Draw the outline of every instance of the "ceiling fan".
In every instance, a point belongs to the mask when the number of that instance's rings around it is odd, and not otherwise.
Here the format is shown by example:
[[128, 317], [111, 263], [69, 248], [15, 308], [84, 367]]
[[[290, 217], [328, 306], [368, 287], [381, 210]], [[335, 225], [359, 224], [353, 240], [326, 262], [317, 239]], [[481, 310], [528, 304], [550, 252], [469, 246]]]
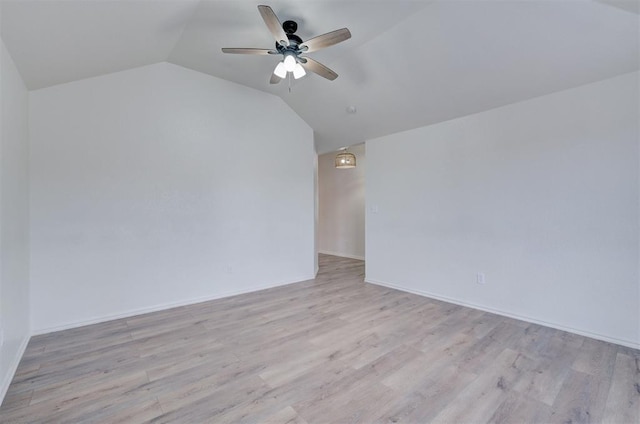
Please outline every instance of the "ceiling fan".
[[315, 37], [303, 42], [301, 38], [295, 34], [298, 26], [295, 21], [288, 20], [281, 24], [278, 18], [270, 7], [265, 5], [259, 5], [258, 9], [269, 30], [276, 40], [275, 49], [243, 48], [222, 48], [222, 53], [262, 55], [283, 55], [283, 60], [278, 63], [270, 80], [270, 84], [277, 84], [289, 74], [293, 74], [294, 79], [298, 79], [306, 75], [306, 70], [315, 73], [329, 80], [334, 80], [339, 76], [334, 71], [311, 58], [302, 56], [302, 54], [310, 53], [336, 44], [351, 38], [351, 33], [346, 27]]

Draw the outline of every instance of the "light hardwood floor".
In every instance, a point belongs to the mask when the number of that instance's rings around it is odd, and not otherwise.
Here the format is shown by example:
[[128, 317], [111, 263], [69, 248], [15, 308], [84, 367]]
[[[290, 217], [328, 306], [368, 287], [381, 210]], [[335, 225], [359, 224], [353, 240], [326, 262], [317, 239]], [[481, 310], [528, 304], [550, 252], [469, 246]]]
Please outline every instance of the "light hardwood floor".
[[357, 423], [472, 423], [497, 422], [520, 423], [640, 423], [640, 355], [639, 351], [394, 290], [363, 283], [364, 263], [359, 261], [322, 255], [320, 273], [315, 280], [175, 309], [34, 337], [30, 343], [0, 410], [0, 423], [150, 422], [171, 423]]

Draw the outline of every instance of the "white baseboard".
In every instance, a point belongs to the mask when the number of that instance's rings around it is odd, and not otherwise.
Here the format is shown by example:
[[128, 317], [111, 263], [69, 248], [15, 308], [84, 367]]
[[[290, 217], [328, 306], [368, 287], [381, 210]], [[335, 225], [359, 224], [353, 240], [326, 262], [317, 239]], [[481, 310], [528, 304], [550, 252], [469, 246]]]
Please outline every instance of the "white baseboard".
[[28, 344], [30, 337], [25, 337], [22, 341], [16, 354], [12, 361], [8, 371], [4, 378], [0, 387], [0, 405], [1, 405], [7, 392], [11, 382], [16, 372], [20, 362], [24, 354]]
[[365, 282], [402, 291], [446, 302], [479, 310], [495, 314], [552, 328], [603, 341], [628, 347], [636, 349], [640, 349], [640, 344], [629, 340], [620, 339], [600, 334], [565, 326], [560, 324], [552, 323], [525, 316], [520, 315], [466, 302], [451, 298], [419, 290], [410, 289], [386, 282], [369, 279], [365, 277]]
[[318, 253], [323, 254], [340, 257], [359, 260], [364, 261], [366, 257], [361, 256], [353, 255], [342, 253], [327, 251], [320, 250]]
[[32, 329], [32, 335], [40, 335], [84, 326], [143, 314], [165, 310], [177, 307], [190, 305], [204, 302], [268, 289], [287, 285], [309, 280], [314, 279], [316, 276], [306, 276], [295, 280], [281, 283], [256, 286], [250, 288], [237, 291], [218, 293], [214, 295], [167, 303], [110, 314], [92, 318], [85, 320], [76, 321], [50, 327]]

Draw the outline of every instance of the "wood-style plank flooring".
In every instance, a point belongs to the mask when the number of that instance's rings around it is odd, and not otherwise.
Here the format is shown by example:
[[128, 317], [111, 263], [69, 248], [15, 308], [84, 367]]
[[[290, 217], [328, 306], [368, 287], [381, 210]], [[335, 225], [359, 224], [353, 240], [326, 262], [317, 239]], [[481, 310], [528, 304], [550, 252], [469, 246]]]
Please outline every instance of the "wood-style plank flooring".
[[322, 255], [320, 272], [316, 280], [35, 337], [30, 342], [0, 410], [1, 423], [133, 423], [148, 422], [171, 423], [487, 423], [640, 423], [640, 351], [390, 289], [363, 283], [364, 262]]

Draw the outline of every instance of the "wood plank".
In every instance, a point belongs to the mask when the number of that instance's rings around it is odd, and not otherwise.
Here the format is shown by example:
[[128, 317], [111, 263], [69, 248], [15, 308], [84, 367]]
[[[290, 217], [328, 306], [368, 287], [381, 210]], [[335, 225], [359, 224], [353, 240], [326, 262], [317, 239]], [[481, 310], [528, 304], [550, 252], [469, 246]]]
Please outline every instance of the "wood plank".
[[608, 395], [602, 422], [614, 424], [617, 423], [640, 423], [640, 353], [634, 357], [622, 353], [618, 353], [616, 359], [611, 387]]
[[265, 424], [308, 424], [305, 420], [300, 417], [294, 409], [290, 406], [288, 406], [269, 417], [262, 422]]
[[433, 422], [442, 423], [465, 422], [488, 422], [503, 401], [505, 396], [511, 389], [515, 382], [525, 374], [530, 368], [530, 359], [518, 352], [506, 348], [495, 359], [491, 366], [482, 371], [476, 379], [460, 391], [459, 395], [434, 417]]
[[604, 414], [604, 409], [610, 384], [610, 380], [606, 379], [600, 379], [596, 376], [571, 369], [561, 390], [555, 400], [552, 409], [550, 420], [554, 422], [589, 423], [600, 423]]

